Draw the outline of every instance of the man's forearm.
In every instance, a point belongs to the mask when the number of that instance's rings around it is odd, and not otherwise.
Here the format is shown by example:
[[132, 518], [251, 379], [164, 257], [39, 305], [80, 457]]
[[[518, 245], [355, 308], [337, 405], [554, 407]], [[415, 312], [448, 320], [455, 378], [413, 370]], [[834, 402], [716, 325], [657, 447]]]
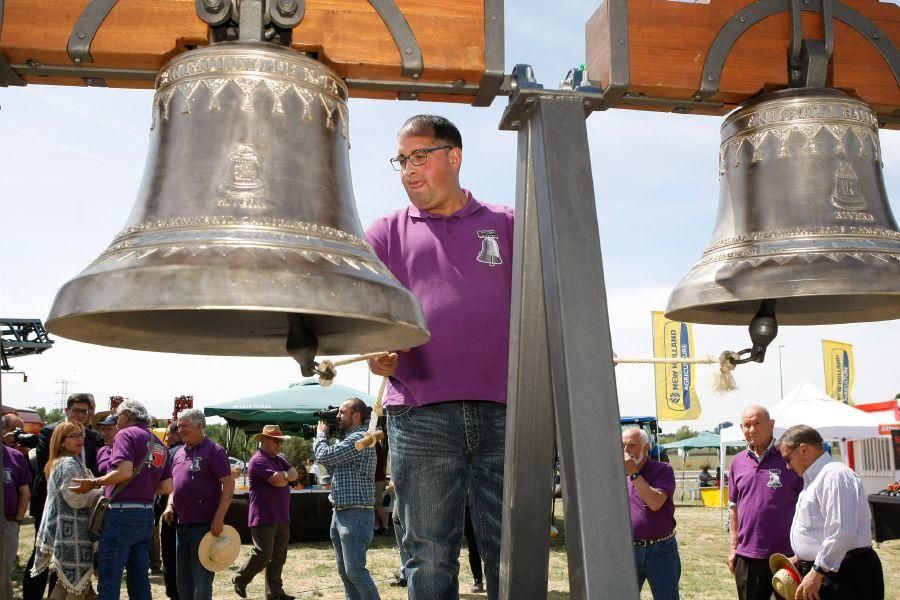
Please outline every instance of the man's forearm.
[[16, 520], [20, 521], [24, 518], [27, 511], [31, 496], [31, 492], [27, 485], [25, 486], [20, 486], [18, 493], [18, 509], [16, 515]]
[[738, 543], [738, 532], [737, 505], [732, 505], [729, 509], [729, 541], [731, 550], [736, 550]]
[[222, 482], [222, 491], [217, 509], [214, 518], [223, 519], [231, 503], [235, 488], [234, 479], [229, 476], [223, 480], [219, 480]]

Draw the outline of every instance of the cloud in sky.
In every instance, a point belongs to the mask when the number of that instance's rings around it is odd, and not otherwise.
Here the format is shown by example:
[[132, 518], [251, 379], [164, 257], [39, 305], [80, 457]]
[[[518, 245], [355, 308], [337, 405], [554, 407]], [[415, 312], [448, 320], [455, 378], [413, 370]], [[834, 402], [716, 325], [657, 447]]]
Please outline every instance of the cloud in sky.
[[[126, 222], [138, 188], [146, 155], [151, 91], [31, 86], [0, 92], [0, 167], [4, 184], [0, 194], [0, 316], [45, 318], [57, 289], [97, 257]], [[621, 356], [650, 356], [650, 311], [664, 309], [669, 291], [700, 256], [711, 235], [718, 201], [717, 160], [720, 118], [615, 110], [592, 115], [587, 122], [614, 347]], [[61, 340], [45, 355], [17, 360], [13, 365], [30, 373], [28, 384], [13, 376], [3, 377], [4, 404], [37, 405], [56, 402], [61, 380], [71, 380], [70, 391], [91, 390], [98, 396], [123, 395], [146, 401], [159, 416], [170, 413], [172, 397], [192, 393], [201, 406], [283, 388], [301, 376], [291, 359], [199, 357], [116, 350]], [[514, 204], [517, 134], [496, 130], [506, 100], [499, 97], [489, 109], [447, 104], [351, 100], [351, 169], [362, 226], [406, 203], [405, 194], [387, 160], [395, 151], [395, 130], [405, 118], [420, 111], [444, 114], [460, 125], [465, 143], [463, 182], [487, 202]], [[722, 420], [735, 420], [741, 406], [753, 402], [772, 404], [779, 398], [778, 345], [782, 347], [782, 369], [785, 392], [804, 379], [823, 386], [821, 338], [852, 342], [857, 360], [856, 400], [881, 401], [900, 391], [896, 368], [900, 321], [877, 324], [782, 328], [765, 364], [744, 366], [737, 371], [739, 393], [718, 399], [708, 385], [710, 367], [700, 368], [698, 390], [705, 411], [699, 425], [711, 426]], [[596, 7], [579, 0], [561, 0], [549, 11], [545, 2], [508, 3], [506, 18], [507, 72], [517, 63], [530, 63], [544, 86], [554, 88], [570, 67], [584, 62], [583, 25]], [[652, 413], [652, 367], [623, 365], [617, 368], [618, 395], [623, 414]], [[745, 328], [696, 326], [695, 342], [700, 354], [743, 349], [749, 343]], [[896, 215], [900, 207], [900, 131], [882, 131], [887, 190]], [[340, 383], [366, 390], [368, 379], [363, 366], [343, 368]]]

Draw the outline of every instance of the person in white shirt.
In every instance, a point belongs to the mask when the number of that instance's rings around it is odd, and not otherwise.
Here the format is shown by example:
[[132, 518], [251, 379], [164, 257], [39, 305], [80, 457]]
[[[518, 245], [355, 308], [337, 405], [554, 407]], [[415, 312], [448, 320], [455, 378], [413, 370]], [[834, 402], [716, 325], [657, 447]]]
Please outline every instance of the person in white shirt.
[[881, 562], [871, 545], [871, 518], [866, 495], [859, 477], [847, 465], [834, 461], [824, 450], [822, 437], [815, 429], [804, 425], [796, 425], [786, 430], [776, 444], [788, 467], [803, 477], [804, 487], [799, 496], [790, 534], [791, 545], [795, 554], [791, 559], [803, 575], [794, 600], [818, 600], [849, 599], [884, 600], [884, 580]]

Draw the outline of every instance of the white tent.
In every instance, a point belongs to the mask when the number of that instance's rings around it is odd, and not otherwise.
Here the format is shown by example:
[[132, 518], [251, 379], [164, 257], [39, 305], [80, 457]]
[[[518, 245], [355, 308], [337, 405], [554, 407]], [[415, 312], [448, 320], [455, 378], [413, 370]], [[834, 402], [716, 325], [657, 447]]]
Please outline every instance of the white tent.
[[[789, 427], [800, 424], [804, 424], [816, 429], [826, 441], [849, 441], [877, 437], [880, 418], [845, 404], [836, 401], [808, 382], [803, 381], [783, 399], [768, 409], [771, 417], [775, 420], [775, 430], [774, 434], [776, 439]], [[720, 431], [722, 447], [729, 442], [741, 441], [744, 437], [739, 424]]]
[[[881, 418], [835, 400], [808, 382], [803, 381], [779, 402], [768, 408], [769, 414], [775, 421], [774, 436], [776, 440], [791, 426], [802, 424], [812, 427], [820, 433], [825, 441], [841, 443], [841, 454], [843, 459], [847, 461], [847, 441], [877, 437]], [[744, 436], [739, 423], [720, 431], [720, 468], [724, 469], [725, 446], [743, 440]], [[724, 476], [720, 481], [720, 487], [724, 487]]]

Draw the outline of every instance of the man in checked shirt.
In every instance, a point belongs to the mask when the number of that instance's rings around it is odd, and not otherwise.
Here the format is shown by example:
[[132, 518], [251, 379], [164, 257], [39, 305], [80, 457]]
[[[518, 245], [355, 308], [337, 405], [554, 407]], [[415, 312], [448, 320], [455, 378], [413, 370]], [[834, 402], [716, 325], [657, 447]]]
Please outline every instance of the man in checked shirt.
[[323, 422], [319, 422], [314, 446], [314, 452], [317, 463], [327, 468], [332, 478], [331, 500], [334, 507], [331, 528], [331, 537], [335, 551], [338, 572], [344, 585], [347, 597], [356, 600], [381, 600], [378, 591], [366, 566], [366, 551], [373, 538], [374, 500], [374, 482], [376, 463], [375, 447], [369, 447], [361, 451], [355, 450], [354, 443], [363, 438], [366, 432], [365, 424], [366, 404], [358, 398], [352, 398], [341, 405], [337, 416], [339, 428], [346, 434], [343, 440], [333, 446], [328, 444], [329, 426]]

